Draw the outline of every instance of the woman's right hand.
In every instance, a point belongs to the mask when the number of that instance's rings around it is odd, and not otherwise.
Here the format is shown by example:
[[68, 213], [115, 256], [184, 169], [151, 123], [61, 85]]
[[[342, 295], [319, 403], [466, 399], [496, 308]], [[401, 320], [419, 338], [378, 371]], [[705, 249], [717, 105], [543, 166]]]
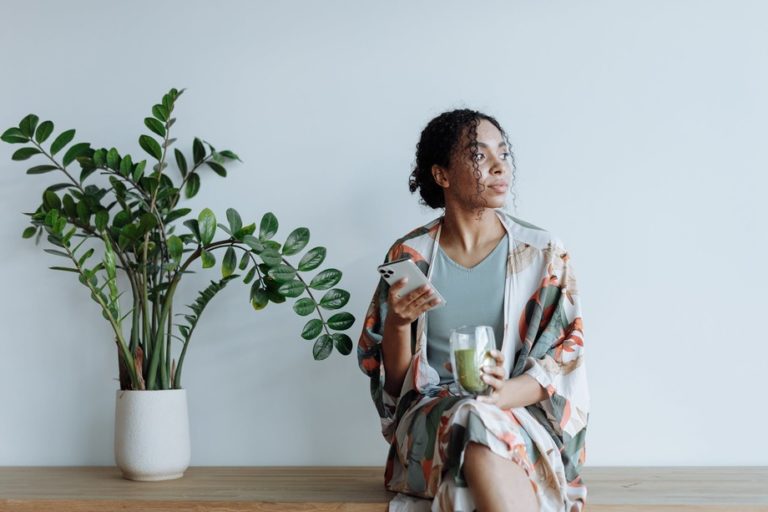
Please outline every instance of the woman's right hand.
[[431, 286], [427, 285], [418, 288], [403, 296], [398, 296], [398, 292], [403, 289], [407, 282], [407, 278], [403, 278], [391, 286], [389, 291], [388, 300], [389, 311], [387, 315], [387, 321], [392, 322], [393, 326], [400, 328], [409, 326], [414, 321], [422, 314], [436, 305], [440, 303], [440, 299], [436, 297]]

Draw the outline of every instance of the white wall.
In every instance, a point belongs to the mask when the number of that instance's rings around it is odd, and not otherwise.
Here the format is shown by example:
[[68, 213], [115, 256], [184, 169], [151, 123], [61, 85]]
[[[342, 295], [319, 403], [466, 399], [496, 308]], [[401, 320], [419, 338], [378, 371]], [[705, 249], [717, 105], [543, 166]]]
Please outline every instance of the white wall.
[[[510, 133], [518, 164], [519, 217], [557, 233], [571, 249], [582, 292], [593, 408], [588, 434], [588, 465], [768, 465], [768, 449], [760, 436], [768, 419], [764, 389], [766, 256], [768, 104], [767, 4], [756, 1], [343, 2], [339, 1], [231, 2], [4, 1], [0, 7], [0, 129], [12, 126], [31, 111], [62, 128], [77, 127], [79, 139], [139, 155], [137, 140], [150, 107], [171, 87], [188, 88], [178, 104], [177, 143], [189, 153], [193, 135], [238, 152], [246, 163], [234, 167], [226, 180], [208, 174], [192, 208], [211, 207], [220, 217], [231, 206], [253, 221], [272, 210], [281, 220], [280, 237], [299, 224], [311, 228], [313, 242], [329, 246], [328, 265], [342, 269], [357, 323], [350, 333], [356, 342], [377, 276], [374, 269], [394, 238], [436, 216], [406, 191], [417, 138], [427, 120], [445, 110], [468, 105], [496, 116]], [[247, 302], [247, 287], [233, 283], [205, 312], [187, 360], [184, 384], [190, 395], [194, 465], [383, 465], [386, 450], [364, 378], [353, 355], [314, 363], [310, 344], [298, 337], [303, 321], [285, 304], [256, 313]], [[57, 181], [52, 175], [25, 176], [26, 162], [11, 162], [13, 146], [0, 144], [1, 333], [0, 344], [0, 465], [111, 465], [116, 359], [108, 328], [87, 293], [71, 275], [46, 270], [56, 259], [20, 236], [45, 184]], [[183, 284], [177, 303], [188, 303], [214, 273], [203, 271]]]

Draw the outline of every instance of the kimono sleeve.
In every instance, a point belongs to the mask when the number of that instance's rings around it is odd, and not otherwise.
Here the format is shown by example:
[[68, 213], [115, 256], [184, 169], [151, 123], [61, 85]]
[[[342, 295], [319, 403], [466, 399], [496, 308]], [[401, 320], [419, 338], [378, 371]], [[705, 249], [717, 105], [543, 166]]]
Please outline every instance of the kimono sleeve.
[[[391, 444], [395, 428], [395, 414], [398, 398], [394, 397], [384, 390], [385, 370], [383, 363], [381, 347], [383, 335], [384, 322], [386, 318], [388, 305], [389, 284], [384, 279], [380, 279], [367, 311], [362, 332], [358, 342], [357, 352], [359, 368], [370, 378], [370, 394], [380, 418], [382, 433], [386, 440]], [[384, 261], [386, 263], [391, 260], [392, 251], [390, 251]]]
[[521, 321], [526, 332], [523, 350], [530, 349], [525, 356], [520, 358], [513, 374], [518, 375], [524, 373], [535, 379], [548, 392], [548, 399], [528, 407], [557, 439], [562, 446], [567, 469], [575, 469], [584, 462], [585, 455], [584, 444], [590, 404], [586, 370], [584, 338], [581, 305], [570, 254], [560, 245], [550, 247], [546, 254], [545, 269], [539, 288], [531, 298]]

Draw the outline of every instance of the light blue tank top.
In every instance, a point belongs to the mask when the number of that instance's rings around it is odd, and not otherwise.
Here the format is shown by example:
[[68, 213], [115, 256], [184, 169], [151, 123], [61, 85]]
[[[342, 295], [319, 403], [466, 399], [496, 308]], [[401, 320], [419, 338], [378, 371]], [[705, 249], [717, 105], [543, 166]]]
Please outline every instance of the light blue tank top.
[[438, 246], [431, 278], [433, 285], [445, 299], [446, 305], [427, 312], [427, 356], [430, 366], [436, 369], [440, 377], [440, 385], [453, 381], [453, 375], [444, 367], [445, 363], [450, 361], [449, 337], [452, 329], [465, 325], [489, 325], [493, 327], [497, 349], [501, 349], [504, 330], [504, 293], [508, 247], [508, 237], [506, 233], [494, 250], [479, 263], [471, 268], [464, 267], [455, 262]]

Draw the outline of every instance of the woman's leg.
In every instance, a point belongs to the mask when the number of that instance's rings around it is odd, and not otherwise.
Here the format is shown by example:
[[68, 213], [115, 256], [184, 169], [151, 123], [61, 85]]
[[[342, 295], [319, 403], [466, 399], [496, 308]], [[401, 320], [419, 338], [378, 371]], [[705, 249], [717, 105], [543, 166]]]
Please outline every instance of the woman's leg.
[[465, 448], [463, 471], [473, 498], [479, 512], [538, 512], [538, 501], [533, 489], [532, 485], [523, 468], [513, 462], [493, 453], [489, 448], [481, 444], [469, 442]]

